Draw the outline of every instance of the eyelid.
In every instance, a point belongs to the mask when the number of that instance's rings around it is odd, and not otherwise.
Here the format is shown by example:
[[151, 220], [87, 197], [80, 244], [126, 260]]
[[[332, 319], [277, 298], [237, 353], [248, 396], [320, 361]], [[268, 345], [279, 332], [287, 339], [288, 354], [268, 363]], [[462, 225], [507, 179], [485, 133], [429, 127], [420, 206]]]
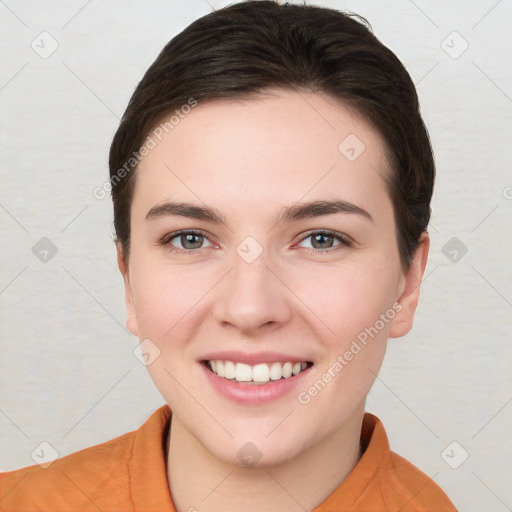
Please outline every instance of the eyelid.
[[180, 252], [185, 252], [189, 253], [192, 252], [196, 252], [200, 249], [181, 249], [178, 247], [173, 246], [170, 242], [177, 237], [182, 236], [188, 234], [200, 235], [207, 239], [212, 245], [216, 245], [210, 240], [210, 236], [206, 232], [199, 229], [184, 229], [180, 230], [166, 234], [159, 240], [159, 244], [165, 246], [169, 246], [173, 248], [169, 250]]
[[352, 239], [346, 235], [342, 233], [327, 229], [313, 229], [304, 234], [301, 238], [297, 243], [303, 242], [305, 240], [309, 238], [313, 235], [325, 235], [330, 236], [339, 240], [340, 244], [331, 248], [324, 249], [304, 248], [317, 253], [323, 253], [335, 251], [338, 246], [344, 246], [351, 247], [353, 243]]
[[[308, 248], [303, 248], [308, 252], [314, 254], [330, 253], [339, 250], [340, 247], [351, 247], [353, 243], [352, 239], [346, 235], [329, 229], [313, 229], [301, 235], [301, 238], [295, 245], [304, 241], [314, 235], [324, 235], [332, 237], [341, 242], [333, 247], [324, 249]], [[181, 249], [171, 244], [171, 240], [187, 234], [192, 234], [201, 236], [205, 238], [210, 242], [211, 246], [216, 246], [210, 239], [209, 234], [202, 230], [198, 229], [184, 229], [166, 234], [159, 240], [159, 244], [163, 246], [167, 246], [171, 252], [185, 253], [189, 254], [198, 252], [202, 248], [190, 249]]]

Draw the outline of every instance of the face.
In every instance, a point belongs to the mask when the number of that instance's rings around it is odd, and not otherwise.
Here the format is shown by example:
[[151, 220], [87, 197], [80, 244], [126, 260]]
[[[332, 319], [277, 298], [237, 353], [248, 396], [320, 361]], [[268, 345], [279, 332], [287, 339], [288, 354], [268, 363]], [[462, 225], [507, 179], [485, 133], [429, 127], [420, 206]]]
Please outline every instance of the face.
[[239, 466], [246, 450], [255, 450], [260, 465], [286, 462], [341, 432], [346, 424], [363, 414], [365, 398], [381, 365], [388, 337], [401, 336], [410, 329], [420, 280], [425, 264], [428, 238], [422, 243], [409, 270], [401, 268], [392, 204], [384, 180], [389, 173], [382, 139], [377, 132], [346, 107], [328, 96], [275, 90], [247, 100], [217, 100], [199, 104], [139, 163], [131, 212], [131, 243], [128, 269], [119, 258], [125, 280], [129, 330], [151, 347], [150, 375], [173, 412], [173, 417], [215, 457]]

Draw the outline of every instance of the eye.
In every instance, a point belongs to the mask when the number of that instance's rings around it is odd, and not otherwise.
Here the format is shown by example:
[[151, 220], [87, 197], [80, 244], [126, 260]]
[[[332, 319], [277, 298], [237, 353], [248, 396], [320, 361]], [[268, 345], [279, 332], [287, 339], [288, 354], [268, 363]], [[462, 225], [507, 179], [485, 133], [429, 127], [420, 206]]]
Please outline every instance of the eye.
[[208, 247], [212, 245], [208, 239], [206, 233], [198, 230], [187, 230], [173, 233], [167, 235], [160, 241], [161, 245], [165, 245], [171, 252], [181, 252], [192, 253], [197, 251], [202, 248], [204, 241], [207, 241], [209, 245], [204, 247]]
[[326, 230], [311, 232], [301, 240], [301, 243], [311, 239], [311, 248], [310, 253], [315, 254], [337, 251], [336, 247], [351, 247], [351, 242], [349, 238], [342, 234]]

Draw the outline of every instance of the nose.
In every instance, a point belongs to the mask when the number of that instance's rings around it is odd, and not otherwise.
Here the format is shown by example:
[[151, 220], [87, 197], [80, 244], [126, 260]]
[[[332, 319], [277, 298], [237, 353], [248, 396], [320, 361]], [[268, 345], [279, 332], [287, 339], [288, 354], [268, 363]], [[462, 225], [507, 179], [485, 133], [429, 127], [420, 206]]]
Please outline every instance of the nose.
[[279, 328], [288, 322], [291, 317], [290, 293], [278, 276], [279, 272], [276, 268], [271, 268], [264, 253], [259, 256], [257, 260], [249, 263], [237, 254], [234, 255], [232, 268], [218, 289], [214, 308], [216, 320], [224, 326], [228, 326], [239, 331], [239, 335], [250, 337], [256, 336], [262, 332]]

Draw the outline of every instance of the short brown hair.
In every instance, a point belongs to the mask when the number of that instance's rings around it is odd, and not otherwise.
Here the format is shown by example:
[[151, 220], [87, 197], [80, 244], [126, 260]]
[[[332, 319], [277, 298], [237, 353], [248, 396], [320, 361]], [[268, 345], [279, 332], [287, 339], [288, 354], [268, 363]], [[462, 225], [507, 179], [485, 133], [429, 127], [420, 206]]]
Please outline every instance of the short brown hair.
[[[435, 165], [428, 133], [420, 114], [417, 94], [411, 78], [397, 57], [374, 36], [367, 21], [358, 16], [327, 8], [303, 5], [280, 5], [275, 1], [255, 0], [238, 3], [211, 13], [195, 21], [168, 43], [147, 71], [134, 92], [112, 142], [109, 160], [116, 236], [127, 261], [130, 247], [130, 210], [135, 182], [137, 161], [131, 157], [140, 149], [150, 132], [163, 117], [193, 100], [201, 102], [216, 98], [248, 97], [252, 94], [276, 87], [328, 94], [350, 106], [377, 128], [386, 144], [391, 172], [387, 185], [394, 208], [398, 246], [402, 265], [408, 268], [422, 233], [427, 229], [431, 213], [430, 206], [435, 174]], [[119, 180], [120, 169], [125, 171]]]

